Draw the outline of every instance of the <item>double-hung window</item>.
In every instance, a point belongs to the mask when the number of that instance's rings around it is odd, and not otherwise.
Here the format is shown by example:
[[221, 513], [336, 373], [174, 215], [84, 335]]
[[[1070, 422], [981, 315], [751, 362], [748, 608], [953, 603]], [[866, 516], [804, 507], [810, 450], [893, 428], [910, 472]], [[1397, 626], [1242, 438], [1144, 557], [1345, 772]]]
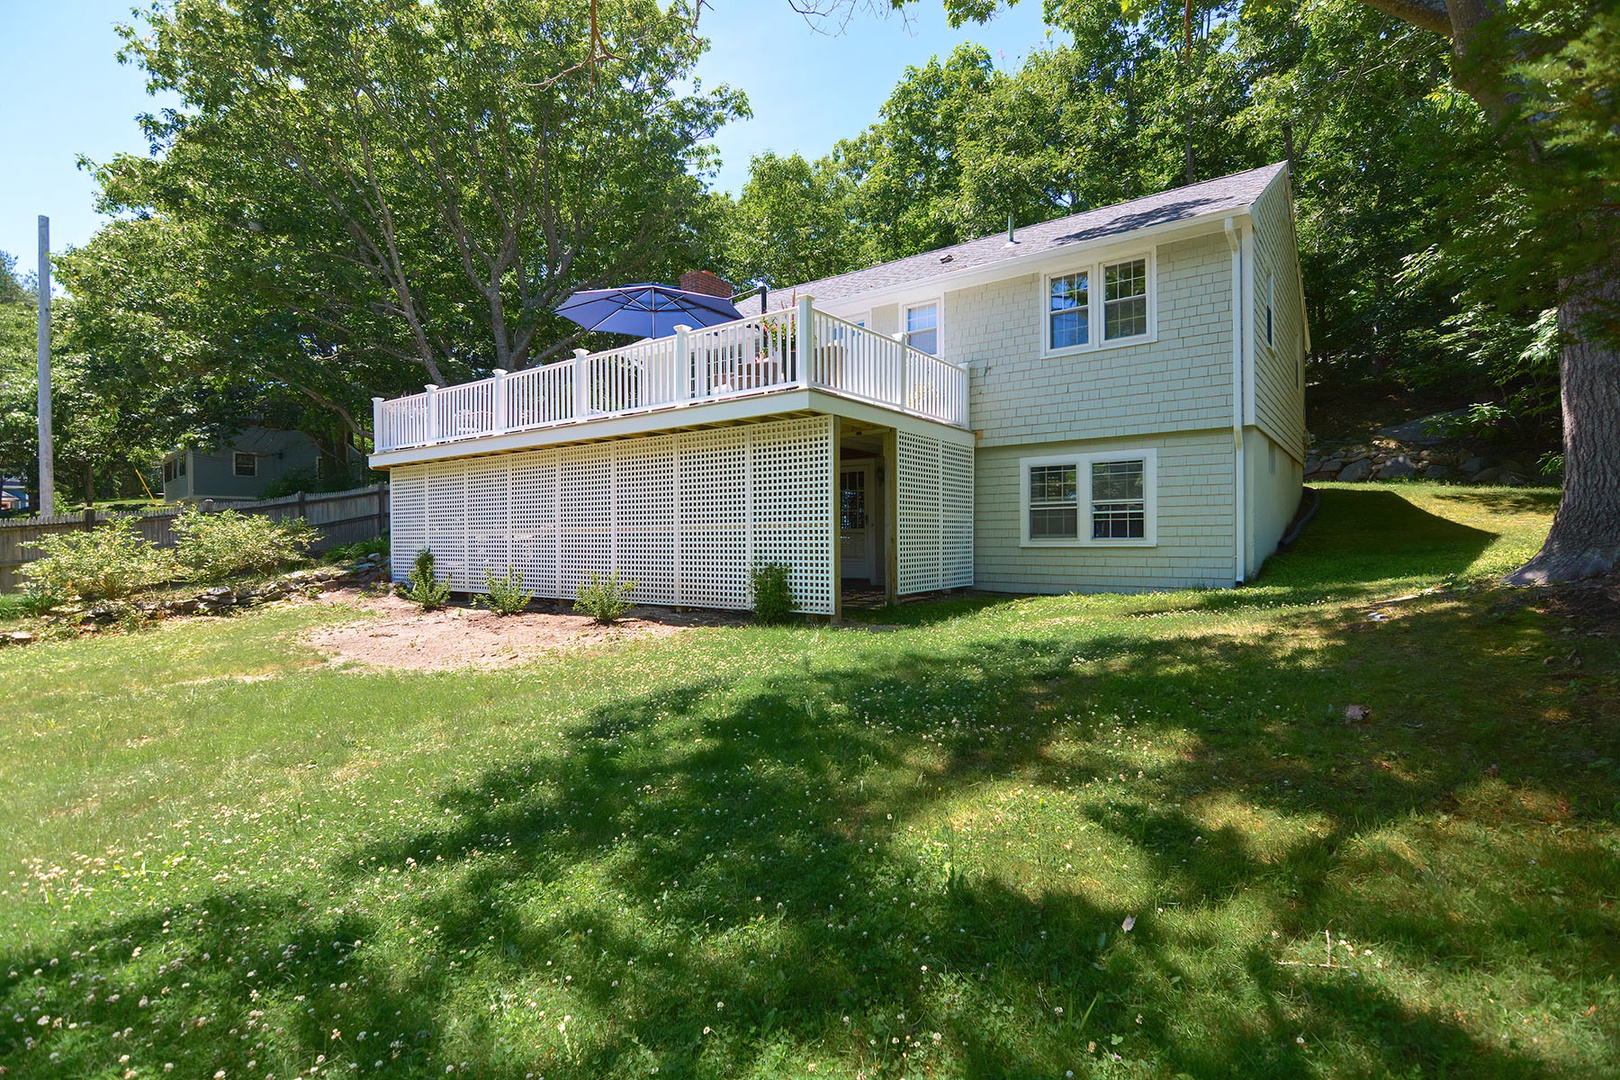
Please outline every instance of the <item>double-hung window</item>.
[[1156, 543], [1155, 498], [1156, 451], [1147, 449], [1022, 459], [1020, 463], [1023, 483], [1022, 520], [1023, 542], [1028, 545], [1100, 545], [1151, 546]]
[[932, 355], [938, 355], [938, 340], [939, 308], [937, 301], [905, 308], [905, 342], [911, 347]]
[[1051, 354], [1151, 338], [1153, 314], [1153, 269], [1149, 255], [1117, 261], [1107, 261], [1046, 277], [1045, 307], [1045, 350]]
[[240, 477], [252, 477], [257, 475], [257, 459], [255, 454], [236, 452], [233, 455], [233, 475]]

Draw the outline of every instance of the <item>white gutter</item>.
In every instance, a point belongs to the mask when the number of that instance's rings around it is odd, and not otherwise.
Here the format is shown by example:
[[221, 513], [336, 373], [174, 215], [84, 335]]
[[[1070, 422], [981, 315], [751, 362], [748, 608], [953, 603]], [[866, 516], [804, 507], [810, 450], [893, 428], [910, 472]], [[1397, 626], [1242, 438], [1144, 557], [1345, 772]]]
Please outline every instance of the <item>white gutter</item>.
[[1243, 309], [1246, 301], [1243, 235], [1232, 217], [1226, 217], [1224, 227], [1232, 259], [1231, 296], [1232, 300], [1232, 343], [1233, 355], [1232, 386], [1234, 457], [1234, 491], [1235, 585], [1243, 585], [1246, 575], [1246, 532], [1247, 516], [1244, 435], [1245, 372], [1244, 325]]

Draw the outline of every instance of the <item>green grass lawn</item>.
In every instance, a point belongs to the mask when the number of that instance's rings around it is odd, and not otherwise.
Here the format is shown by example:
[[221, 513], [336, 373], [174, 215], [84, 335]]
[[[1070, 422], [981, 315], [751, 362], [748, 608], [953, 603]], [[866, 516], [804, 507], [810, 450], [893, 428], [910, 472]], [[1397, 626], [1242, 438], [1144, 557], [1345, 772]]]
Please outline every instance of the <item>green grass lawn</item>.
[[[326, 667], [297, 641], [308, 626], [360, 613], [310, 605], [0, 651], [0, 1074], [8, 1077], [693, 1076], [1591, 1077], [1620, 1074], [1619, 620], [1576, 616], [1557, 594], [1510, 592], [1484, 584], [1539, 546], [1555, 494], [1418, 485], [1329, 487], [1317, 522], [1248, 589], [1122, 597], [974, 598], [864, 613], [899, 630], [711, 628], [485, 674], [356, 673]], [[1456, 588], [1380, 608], [1388, 621], [1368, 619], [1369, 603], [1449, 582]]]

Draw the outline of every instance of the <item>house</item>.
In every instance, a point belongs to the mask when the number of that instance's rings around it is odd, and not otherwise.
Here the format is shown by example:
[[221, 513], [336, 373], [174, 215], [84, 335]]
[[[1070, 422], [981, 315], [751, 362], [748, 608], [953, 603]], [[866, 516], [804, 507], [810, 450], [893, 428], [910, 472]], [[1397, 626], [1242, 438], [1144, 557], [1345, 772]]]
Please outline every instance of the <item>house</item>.
[[1308, 345], [1288, 172], [1280, 163], [771, 293], [766, 311], [739, 304], [745, 319], [528, 370], [374, 404], [375, 467], [392, 470], [394, 574], [402, 577], [418, 548], [430, 548], [457, 589], [480, 590], [486, 573], [515, 568], [538, 595], [569, 597], [588, 572], [620, 571], [643, 602], [726, 608], [749, 607], [748, 568], [768, 560], [787, 564], [800, 610], [834, 615], [850, 582], [898, 596], [968, 585], [1012, 592], [1129, 591], [1232, 586], [1254, 575], [1280, 539], [1300, 500], [1304, 452], [1303, 359]]
[[247, 427], [227, 445], [211, 448], [181, 448], [172, 452], [163, 460], [163, 493], [165, 503], [196, 503], [210, 500], [219, 504], [257, 501], [272, 484], [296, 472], [314, 478], [320, 469], [322, 454], [315, 440], [303, 432]]
[[25, 481], [19, 478], [0, 478], [0, 513], [21, 513], [29, 508], [29, 495]]

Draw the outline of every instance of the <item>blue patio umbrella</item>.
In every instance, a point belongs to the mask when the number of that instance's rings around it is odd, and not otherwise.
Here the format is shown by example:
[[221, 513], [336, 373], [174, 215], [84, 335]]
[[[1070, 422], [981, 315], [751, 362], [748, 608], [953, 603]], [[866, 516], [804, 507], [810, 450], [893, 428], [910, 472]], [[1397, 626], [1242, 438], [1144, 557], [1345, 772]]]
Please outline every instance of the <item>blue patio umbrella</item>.
[[699, 328], [742, 319], [741, 314], [729, 299], [656, 284], [637, 284], [613, 289], [584, 290], [574, 293], [556, 309], [557, 313], [588, 329], [653, 338], [671, 335], [678, 324]]

